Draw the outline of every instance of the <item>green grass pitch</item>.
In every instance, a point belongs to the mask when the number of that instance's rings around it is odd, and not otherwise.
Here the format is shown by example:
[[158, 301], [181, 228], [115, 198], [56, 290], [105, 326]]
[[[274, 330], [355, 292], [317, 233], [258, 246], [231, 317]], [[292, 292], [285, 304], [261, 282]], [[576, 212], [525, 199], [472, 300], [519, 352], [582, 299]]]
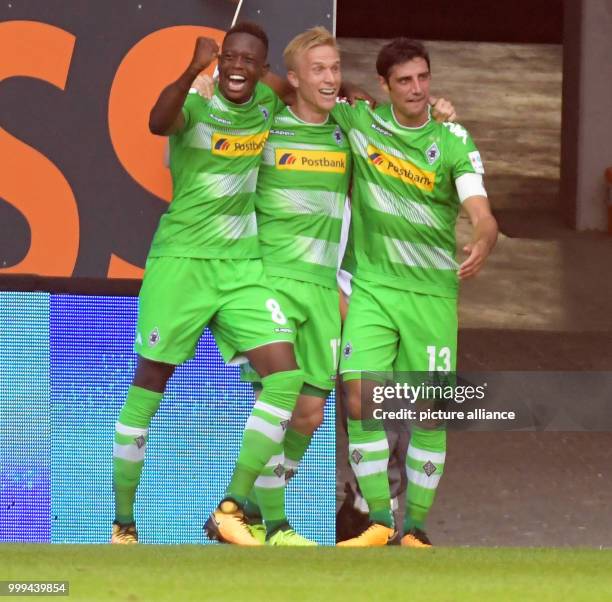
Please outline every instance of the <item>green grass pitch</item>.
[[57, 600], [132, 602], [242, 601], [296, 602], [306, 600], [342, 601], [477, 602], [535, 601], [540, 602], [602, 602], [612, 600], [612, 549], [436, 548], [428, 550], [409, 550], [394, 546], [380, 549], [296, 548], [272, 548], [250, 549], [231, 546], [139, 546], [6, 544], [0, 546], [0, 580], [69, 580], [70, 596]]

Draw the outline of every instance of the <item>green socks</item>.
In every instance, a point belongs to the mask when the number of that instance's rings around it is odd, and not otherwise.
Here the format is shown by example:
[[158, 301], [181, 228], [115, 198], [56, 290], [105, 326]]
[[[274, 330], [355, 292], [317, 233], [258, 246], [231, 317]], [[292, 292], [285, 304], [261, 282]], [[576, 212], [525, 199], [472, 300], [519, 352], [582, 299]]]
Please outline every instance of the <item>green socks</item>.
[[389, 457], [389, 450], [386, 436], [381, 424], [380, 429], [364, 430], [362, 421], [348, 418], [349, 449], [349, 460], [358, 482], [363, 496], [368, 505], [370, 520], [393, 528], [393, 521], [390, 506], [390, 493], [387, 469]]
[[113, 449], [113, 481], [115, 496], [115, 520], [122, 524], [128, 524], [134, 521], [134, 502], [136, 491], [140, 481], [148, 438], [148, 431], [151, 420], [159, 408], [163, 393], [154, 392], [135, 386], [131, 386], [115, 426], [115, 433]]
[[303, 382], [303, 375], [299, 370], [274, 373], [262, 379], [263, 389], [246, 424], [241, 449], [231, 481], [224, 496], [234, 499], [244, 507], [255, 483], [257, 497], [263, 518], [272, 521], [284, 519], [285, 515], [284, 502], [284, 463], [283, 442], [289, 421]]
[[446, 450], [446, 430], [426, 430], [418, 428], [413, 428], [406, 461], [406, 467], [408, 480], [406, 502], [406, 511], [404, 525], [404, 532], [408, 532], [413, 527], [424, 529], [425, 522], [430, 509], [433, 504], [437, 487], [444, 470]]

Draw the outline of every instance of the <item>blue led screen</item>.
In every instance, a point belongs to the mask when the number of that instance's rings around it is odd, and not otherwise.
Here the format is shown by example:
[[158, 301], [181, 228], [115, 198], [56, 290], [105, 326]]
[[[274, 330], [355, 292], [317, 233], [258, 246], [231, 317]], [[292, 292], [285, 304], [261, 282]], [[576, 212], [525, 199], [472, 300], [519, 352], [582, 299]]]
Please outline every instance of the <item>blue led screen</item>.
[[[108, 541], [113, 514], [112, 479], [112, 448], [114, 424], [126, 394], [137, 361], [132, 349], [138, 300], [130, 298], [14, 293], [0, 294], [0, 541], [99, 543]], [[250, 387], [240, 382], [237, 368], [225, 367], [208, 330], [200, 341], [195, 358], [176, 370], [151, 427], [144, 472], [136, 502], [136, 518], [142, 543], [207, 543], [202, 531], [202, 524], [221, 497], [237, 456], [243, 428], [253, 403]], [[324, 423], [315, 436], [297, 475], [288, 485], [287, 504], [290, 521], [300, 532], [322, 544], [334, 544], [335, 470], [334, 404], [328, 401]]]

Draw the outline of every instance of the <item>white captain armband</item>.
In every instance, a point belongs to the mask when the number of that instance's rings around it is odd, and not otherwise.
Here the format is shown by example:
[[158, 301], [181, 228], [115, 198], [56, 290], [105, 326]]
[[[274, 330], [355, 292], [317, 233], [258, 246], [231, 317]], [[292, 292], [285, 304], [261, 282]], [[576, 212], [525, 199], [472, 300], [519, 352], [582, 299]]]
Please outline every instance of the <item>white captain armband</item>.
[[483, 184], [483, 180], [482, 175], [475, 173], [465, 173], [455, 179], [455, 184], [458, 195], [461, 202], [472, 196], [482, 196], [487, 197], [487, 194]]

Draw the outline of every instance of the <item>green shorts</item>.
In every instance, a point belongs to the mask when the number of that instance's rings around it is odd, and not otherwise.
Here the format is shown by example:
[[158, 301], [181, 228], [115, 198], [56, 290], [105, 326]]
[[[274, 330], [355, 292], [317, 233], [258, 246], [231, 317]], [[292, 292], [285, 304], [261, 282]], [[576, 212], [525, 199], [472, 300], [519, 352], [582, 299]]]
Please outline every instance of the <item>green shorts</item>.
[[[334, 388], [340, 352], [340, 340], [341, 327], [338, 290], [311, 283], [278, 276], [268, 276], [268, 281], [275, 290], [276, 297], [296, 326], [295, 353], [297, 362], [304, 374], [306, 387], [304, 393], [318, 394], [307, 386], [323, 391], [320, 395], [326, 395]], [[241, 366], [241, 380], [257, 383], [260, 379], [258, 375], [248, 364]]]
[[193, 357], [199, 339], [205, 327], [210, 327], [224, 360], [228, 363], [241, 353], [270, 343], [295, 341], [295, 328], [293, 322], [284, 312], [276, 295], [267, 283], [261, 259], [206, 259], [171, 257], [155, 257], [147, 260], [144, 278], [140, 293], [135, 352], [147, 359], [177, 365]]
[[457, 300], [396, 289], [380, 284], [353, 278], [353, 287], [348, 313], [343, 330], [340, 372], [345, 381], [360, 378], [362, 372], [431, 372], [435, 371], [454, 372], [456, 367], [457, 329]]

